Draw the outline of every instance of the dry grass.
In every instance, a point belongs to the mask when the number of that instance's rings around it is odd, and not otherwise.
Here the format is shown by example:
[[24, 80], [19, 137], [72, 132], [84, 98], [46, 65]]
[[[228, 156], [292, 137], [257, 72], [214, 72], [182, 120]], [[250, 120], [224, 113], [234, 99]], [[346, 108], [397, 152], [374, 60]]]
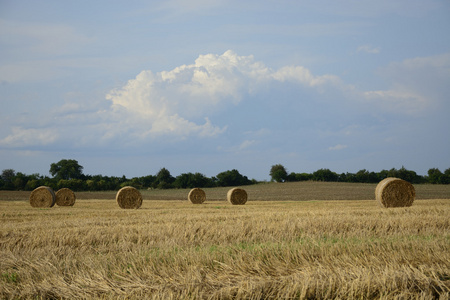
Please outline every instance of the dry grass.
[[[298, 201], [321, 200], [368, 200], [375, 199], [374, 192], [377, 184], [350, 183], [320, 182], [306, 181], [304, 182], [272, 183], [264, 183], [243, 187], [247, 192], [249, 196], [249, 201], [255, 200], [268, 201]], [[419, 184], [414, 186], [416, 191], [416, 199], [450, 199], [450, 185]], [[154, 190], [142, 190], [140, 191], [144, 199], [151, 200], [179, 200], [186, 199], [187, 190], [183, 189], [174, 189], [160, 190], [156, 189]], [[115, 199], [116, 191], [97, 191], [93, 192], [76, 192], [77, 199]], [[226, 201], [226, 195], [229, 187], [221, 188], [203, 188], [209, 201]], [[20, 201], [29, 198], [30, 192], [26, 191], [0, 191], [0, 200]]]
[[232, 206], [224, 199], [220, 202], [207, 200], [202, 206], [194, 206], [185, 200], [186, 194], [177, 201], [144, 201], [140, 210], [124, 210], [119, 208], [114, 200], [77, 200], [77, 206], [34, 209], [25, 201], [0, 201], [0, 298], [26, 298], [177, 299], [387, 299], [398, 298], [431, 299], [435, 298], [448, 299], [450, 295], [450, 200], [416, 200], [411, 208], [380, 208], [374, 200], [348, 201], [252, 201], [252, 196], [261, 195], [246, 187], [250, 200], [243, 206]]

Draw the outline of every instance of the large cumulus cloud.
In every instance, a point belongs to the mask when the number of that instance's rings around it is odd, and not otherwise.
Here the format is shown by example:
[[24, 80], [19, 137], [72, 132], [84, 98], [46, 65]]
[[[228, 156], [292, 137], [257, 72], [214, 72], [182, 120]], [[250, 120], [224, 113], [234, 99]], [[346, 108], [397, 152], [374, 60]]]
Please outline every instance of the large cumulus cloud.
[[[106, 94], [106, 100], [100, 100], [89, 103], [76, 99], [52, 110], [37, 120], [29, 119], [25, 122], [11, 122], [10, 132], [4, 128], [0, 137], [0, 146], [10, 148], [39, 146], [92, 147], [106, 147], [121, 148], [127, 145], [131, 147], [154, 144], [174, 143], [188, 138], [207, 139], [230, 134], [235, 136], [235, 140], [228, 143], [230, 149], [247, 149], [259, 144], [257, 132], [266, 132], [264, 140], [270, 140], [270, 133], [279, 130], [308, 133], [320, 131], [337, 136], [346, 128], [370, 128], [375, 131], [385, 125], [373, 123], [366, 124], [371, 115], [387, 113], [409, 117], [422, 115], [428, 111], [448, 106], [442, 97], [447, 89], [441, 84], [450, 78], [448, 71], [449, 55], [445, 54], [434, 57], [411, 59], [389, 65], [379, 71], [380, 75], [388, 79], [390, 86], [383, 90], [359, 90], [332, 74], [315, 75], [312, 71], [302, 66], [292, 65], [273, 69], [251, 56], [241, 56], [230, 50], [222, 54], [211, 54], [201, 55], [191, 64], [179, 66], [171, 70], [155, 72], [146, 69], [122, 86], [112, 90]], [[326, 149], [337, 145], [348, 145], [349, 141], [329, 140]], [[301, 118], [308, 118], [309, 122], [305, 127], [300, 122]], [[216, 149], [224, 149], [222, 145], [216, 145]], [[277, 113], [277, 119], [273, 118], [272, 113]]]
[[339, 78], [332, 75], [315, 76], [306, 68], [299, 66], [287, 66], [274, 71], [261, 62], [254, 60], [253, 56], [240, 56], [230, 50], [221, 55], [209, 54], [199, 56], [193, 64], [180, 66], [170, 71], [165, 71], [154, 73], [149, 70], [143, 71], [121, 88], [112, 91], [105, 97], [112, 102], [112, 111], [131, 117], [136, 121], [146, 125], [142, 135], [149, 135], [170, 134], [184, 136], [190, 135], [209, 136], [215, 136], [224, 132], [226, 127], [219, 127], [212, 124], [210, 117], [230, 106], [236, 106], [254, 93], [258, 93], [275, 82], [281, 83], [289, 82], [309, 88], [322, 89], [327, 86], [340, 84]]

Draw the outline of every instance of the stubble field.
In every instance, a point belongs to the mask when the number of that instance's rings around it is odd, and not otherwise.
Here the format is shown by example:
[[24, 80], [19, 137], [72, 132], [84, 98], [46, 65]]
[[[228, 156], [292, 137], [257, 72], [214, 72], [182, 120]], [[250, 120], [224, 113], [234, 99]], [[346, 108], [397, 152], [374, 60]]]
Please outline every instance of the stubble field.
[[77, 193], [78, 200], [73, 207], [33, 208], [27, 203], [29, 192], [0, 192], [0, 297], [10, 299], [24, 298], [69, 299], [86, 298], [109, 299], [383, 299], [449, 299], [450, 293], [450, 186], [416, 185], [417, 199], [411, 208], [380, 208], [374, 200], [375, 185], [364, 184], [322, 183], [307, 182], [283, 184], [262, 184], [246, 187], [249, 197], [247, 205], [233, 206], [224, 201], [228, 188], [206, 189], [207, 201], [201, 205], [191, 205], [186, 199], [189, 190], [143, 191], [144, 203], [139, 210], [121, 210], [114, 199], [115, 192]]

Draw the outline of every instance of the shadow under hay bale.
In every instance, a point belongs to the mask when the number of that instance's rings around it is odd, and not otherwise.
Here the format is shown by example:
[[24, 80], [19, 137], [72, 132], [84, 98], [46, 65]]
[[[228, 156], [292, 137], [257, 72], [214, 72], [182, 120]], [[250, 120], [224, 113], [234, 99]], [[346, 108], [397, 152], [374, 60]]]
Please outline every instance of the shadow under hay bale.
[[414, 186], [410, 183], [404, 180], [398, 178], [390, 177], [379, 182], [375, 190], [375, 195], [376, 199], [381, 206], [386, 207], [407, 207], [412, 206], [415, 199], [415, 190]]
[[191, 189], [188, 195], [188, 199], [191, 203], [196, 204], [202, 204], [206, 199], [206, 195], [204, 191], [202, 189], [198, 188], [195, 188]]
[[50, 187], [44, 186], [40, 186], [32, 191], [30, 195], [30, 204], [32, 207], [43, 208], [49, 208], [54, 206], [56, 202], [56, 197], [54, 192]]
[[230, 189], [227, 194], [227, 201], [234, 205], [244, 205], [247, 201], [247, 193], [244, 189], [236, 188], [232, 188], [234, 189]]
[[137, 209], [141, 207], [143, 200], [141, 193], [135, 188], [130, 186], [127, 186], [122, 188], [117, 192], [116, 196], [116, 200], [120, 208], [127, 209]]
[[63, 189], [59, 189], [55, 194], [56, 198], [56, 204], [59, 206], [72, 206], [75, 204], [76, 198], [75, 194], [71, 189], [67, 188], [61, 188]]

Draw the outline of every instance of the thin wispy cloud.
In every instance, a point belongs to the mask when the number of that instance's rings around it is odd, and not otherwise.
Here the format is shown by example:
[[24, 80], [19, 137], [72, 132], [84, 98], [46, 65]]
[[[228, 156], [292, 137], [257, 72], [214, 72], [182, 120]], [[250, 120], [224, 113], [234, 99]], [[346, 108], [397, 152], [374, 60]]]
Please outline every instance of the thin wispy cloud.
[[345, 149], [349, 146], [346, 145], [338, 144], [337, 145], [329, 147], [328, 150], [335, 151], [337, 151]]
[[359, 53], [361, 52], [371, 54], [379, 54], [381, 52], [381, 48], [379, 47], [373, 47], [369, 45], [362, 45], [358, 47], [356, 52]]

